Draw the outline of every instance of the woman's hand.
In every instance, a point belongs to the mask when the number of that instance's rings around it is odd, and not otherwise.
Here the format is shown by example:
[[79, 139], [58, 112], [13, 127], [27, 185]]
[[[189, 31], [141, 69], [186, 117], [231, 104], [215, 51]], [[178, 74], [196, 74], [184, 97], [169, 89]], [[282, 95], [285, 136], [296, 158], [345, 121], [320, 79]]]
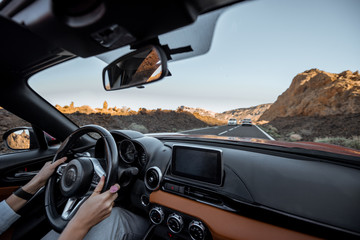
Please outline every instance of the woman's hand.
[[113, 185], [109, 190], [105, 192], [100, 194], [100, 193], [103, 188], [105, 180], [104, 175], [100, 180], [92, 195], [83, 203], [73, 218], [69, 223], [61, 235], [59, 239], [82, 239], [92, 227], [103, 220], [109, 216], [113, 207], [115, 199], [118, 197], [117, 191], [121, 188], [118, 184]]
[[115, 200], [118, 196], [117, 191], [121, 188], [117, 183], [107, 191], [101, 194], [100, 193], [104, 185], [105, 177], [103, 176], [100, 180], [92, 195], [84, 202], [78, 211], [75, 215], [72, 221], [80, 223], [89, 229], [110, 215]]
[[33, 179], [27, 184], [23, 187], [23, 190], [27, 192], [32, 194], [36, 193], [39, 189], [45, 185], [47, 181], [54, 172], [58, 166], [65, 162], [68, 159], [65, 157], [59, 159], [52, 163], [50, 161], [45, 163], [45, 164], [41, 169], [37, 175], [33, 177]]
[[[67, 157], [62, 157], [64, 158], [59, 159], [53, 163], [49, 162], [46, 162], [45, 164], [36, 176], [33, 177], [32, 180], [22, 187], [23, 190], [31, 194], [35, 194], [38, 190], [46, 184], [46, 182], [53, 173], [58, 166], [66, 161]], [[18, 212], [18, 210], [24, 206], [27, 201], [27, 200], [21, 198], [12, 194], [6, 200], [7, 204], [16, 212]]]

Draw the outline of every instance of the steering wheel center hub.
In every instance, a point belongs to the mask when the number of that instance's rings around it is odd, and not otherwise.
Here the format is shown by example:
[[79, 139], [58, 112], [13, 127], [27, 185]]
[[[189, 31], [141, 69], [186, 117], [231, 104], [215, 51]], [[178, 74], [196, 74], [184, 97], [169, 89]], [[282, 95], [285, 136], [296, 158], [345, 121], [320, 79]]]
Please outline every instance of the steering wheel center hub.
[[89, 189], [90, 185], [92, 181], [94, 169], [92, 164], [90, 160], [86, 158], [79, 158], [71, 161], [66, 167], [60, 182], [60, 190], [63, 196], [68, 197], [79, 197], [84, 195]]
[[65, 184], [67, 187], [71, 187], [72, 184], [75, 183], [77, 175], [76, 168], [70, 168], [66, 173], [65, 177], [64, 175], [65, 180]]

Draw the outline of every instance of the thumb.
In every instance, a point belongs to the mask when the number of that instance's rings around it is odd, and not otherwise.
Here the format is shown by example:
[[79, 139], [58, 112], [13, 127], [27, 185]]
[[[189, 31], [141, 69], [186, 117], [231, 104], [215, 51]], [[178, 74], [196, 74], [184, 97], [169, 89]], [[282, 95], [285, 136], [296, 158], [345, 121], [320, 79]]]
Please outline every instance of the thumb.
[[91, 196], [99, 195], [101, 192], [101, 191], [103, 188], [105, 181], [105, 176], [102, 176], [98, 184], [94, 190]]

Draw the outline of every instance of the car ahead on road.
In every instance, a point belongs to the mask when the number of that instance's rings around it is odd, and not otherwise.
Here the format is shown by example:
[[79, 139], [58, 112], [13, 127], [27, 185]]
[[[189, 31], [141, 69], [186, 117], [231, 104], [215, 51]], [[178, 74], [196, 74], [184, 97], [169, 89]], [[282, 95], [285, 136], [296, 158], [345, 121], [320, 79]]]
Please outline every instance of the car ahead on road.
[[[252, 3], [243, 4], [235, 0], [202, 1], [198, 0], [158, 1], [79, 1], [43, 0], [39, 1], [1, 1], [0, 6], [1, 51], [0, 78], [0, 107], [24, 120], [18, 128], [8, 130], [4, 136], [8, 146], [14, 146], [15, 152], [0, 154], [0, 195], [3, 199], [32, 178], [45, 162], [67, 156], [67, 165], [60, 166], [44, 188], [35, 195], [19, 213], [23, 217], [2, 237], [10, 239], [39, 239], [51, 229], [62, 231], [83, 201], [93, 190], [99, 175], [106, 173], [105, 190], [115, 183], [122, 185], [116, 205], [149, 219], [152, 224], [145, 239], [322, 239], [351, 239], [360, 237], [360, 152], [354, 149], [314, 143], [291, 143], [252, 138], [181, 134], [145, 134], [132, 130], [119, 119], [113, 120], [111, 113], [117, 111], [106, 104], [100, 109], [103, 113], [75, 113], [69, 116], [56, 109], [54, 99], [76, 99], [84, 105], [112, 96], [125, 106], [128, 100], [136, 106], [141, 102], [144, 106], [153, 97], [163, 96], [158, 102], [167, 103], [174, 99], [186, 100], [188, 91], [197, 99], [203, 98], [203, 90], [211, 86], [228, 86], [232, 84], [218, 84], [224, 76], [221, 64], [227, 65], [242, 55], [233, 50], [243, 42], [237, 38], [221, 45], [229, 47], [230, 52], [222, 51], [224, 57], [205, 55], [212, 58], [215, 68], [209, 68], [199, 56], [209, 50], [217, 20], [229, 9], [234, 11]], [[71, 176], [75, 168], [79, 173], [79, 180], [69, 184], [70, 193], [64, 194], [63, 176]], [[74, 163], [88, 164], [88, 178], [82, 178], [84, 170]], [[50, 144], [44, 132], [48, 133], [62, 144]], [[221, 91], [217, 89], [204, 100], [213, 100]], [[108, 129], [98, 126], [113, 121]], [[8, 113], [1, 120], [2, 124], [11, 117]], [[161, 116], [155, 122], [170, 122]], [[15, 139], [21, 140], [25, 144], [12, 144]], [[233, 89], [227, 89], [226, 95], [234, 95]], [[87, 118], [94, 124], [83, 126]], [[225, 27], [232, 29], [236, 26], [231, 23]], [[234, 66], [237, 74], [241, 70], [238, 65]], [[73, 187], [81, 183], [82, 190]], [[197, 84], [204, 78], [206, 83]], [[72, 104], [64, 110], [74, 108]], [[232, 52], [236, 58], [229, 58]], [[236, 73], [233, 79], [240, 79]], [[138, 111], [139, 117], [145, 112]], [[225, 105], [230, 101], [225, 97]]]
[[237, 120], [233, 118], [232, 118], [228, 120], [228, 126], [237, 126]]
[[252, 120], [250, 119], [244, 119], [241, 121], [241, 125], [244, 126], [252, 126], [253, 124], [252, 125]]

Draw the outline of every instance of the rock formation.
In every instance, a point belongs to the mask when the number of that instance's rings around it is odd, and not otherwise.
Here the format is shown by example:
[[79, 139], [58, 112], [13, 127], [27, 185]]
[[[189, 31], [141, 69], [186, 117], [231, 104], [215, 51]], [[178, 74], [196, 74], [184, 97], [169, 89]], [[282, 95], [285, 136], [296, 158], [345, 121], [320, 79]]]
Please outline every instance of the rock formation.
[[238, 120], [248, 118], [252, 119], [253, 122], [256, 122], [259, 118], [271, 105], [272, 104], [262, 104], [260, 105], [254, 106], [247, 108], [239, 108], [227, 111], [220, 113], [218, 113], [200, 108], [193, 108], [184, 106], [180, 106], [177, 111], [184, 111], [189, 112], [195, 115], [197, 114], [205, 117], [209, 117], [214, 118], [226, 124], [229, 118], [235, 118]]
[[309, 116], [325, 116], [341, 114], [351, 114], [360, 113], [360, 74], [357, 72], [345, 71], [338, 74], [325, 72], [318, 69], [311, 69], [295, 76], [289, 88], [284, 93], [279, 96], [277, 100], [268, 110], [264, 112], [260, 119], [270, 121], [278, 117]]
[[268, 103], [269, 104], [263, 104], [246, 108], [240, 108], [223, 112], [223, 113], [216, 114], [216, 118], [228, 120], [230, 118], [235, 118], [238, 120], [248, 118], [252, 120], [253, 122], [257, 122], [260, 117], [267, 109], [269, 109], [272, 104]]

